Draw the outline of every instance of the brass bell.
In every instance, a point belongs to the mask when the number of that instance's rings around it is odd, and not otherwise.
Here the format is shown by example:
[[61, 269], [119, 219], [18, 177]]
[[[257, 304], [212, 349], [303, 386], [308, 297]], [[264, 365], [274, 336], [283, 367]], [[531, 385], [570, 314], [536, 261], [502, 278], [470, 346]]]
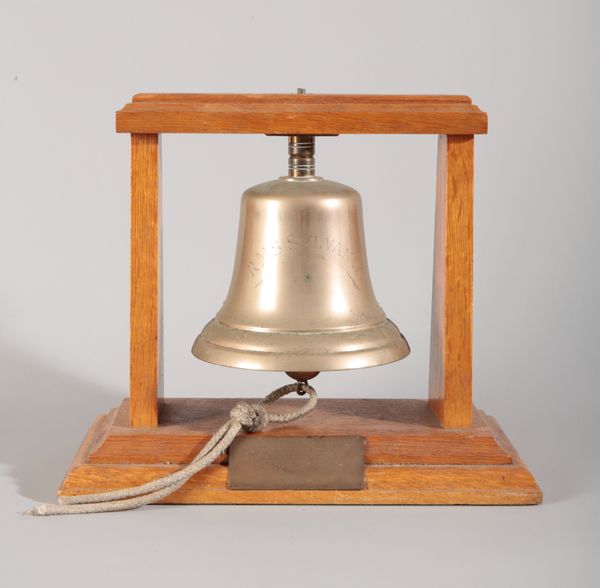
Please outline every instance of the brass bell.
[[352, 188], [314, 175], [314, 136], [291, 136], [289, 142], [289, 175], [248, 188], [242, 196], [238, 241], [232, 280], [226, 300], [214, 319], [207, 324], [195, 341], [191, 352], [198, 358], [211, 363], [232, 367], [289, 372], [314, 372], [375, 366], [403, 359], [410, 351], [407, 342], [396, 326], [387, 318], [374, 296], [367, 263], [360, 194]]

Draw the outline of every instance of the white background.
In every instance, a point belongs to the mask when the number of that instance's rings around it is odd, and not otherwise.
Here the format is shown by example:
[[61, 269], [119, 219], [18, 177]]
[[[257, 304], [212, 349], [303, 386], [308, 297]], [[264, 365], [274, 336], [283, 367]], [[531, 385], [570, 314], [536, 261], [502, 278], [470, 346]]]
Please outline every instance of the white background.
[[[0, 584], [7, 586], [171, 586], [189, 584], [232, 586], [595, 586], [594, 558], [600, 552], [599, 461], [600, 374], [599, 251], [600, 11], [598, 2], [379, 1], [213, 2], [191, 1], [41, 2], [1, 0], [0, 5], [0, 533]], [[474, 325], [474, 403], [497, 418], [537, 478], [546, 496], [543, 506], [522, 508], [410, 507], [158, 507], [114, 515], [29, 519], [18, 514], [35, 501], [50, 500], [93, 417], [116, 405], [128, 389], [129, 139], [114, 132], [114, 112], [138, 92], [292, 92], [299, 86], [318, 93], [467, 93], [489, 116], [489, 135], [476, 138]], [[287, 380], [280, 375], [203, 365], [188, 352], [197, 333], [214, 314], [225, 296], [232, 268], [240, 194], [246, 187], [286, 173], [285, 139], [259, 136], [173, 136], [164, 136], [165, 388], [169, 396], [259, 396]], [[379, 368], [321, 375], [317, 382], [321, 396], [426, 397], [428, 365], [436, 138], [428, 136], [320, 138], [318, 173], [358, 188], [362, 194], [371, 275], [379, 302], [411, 342], [412, 353], [404, 362]]]

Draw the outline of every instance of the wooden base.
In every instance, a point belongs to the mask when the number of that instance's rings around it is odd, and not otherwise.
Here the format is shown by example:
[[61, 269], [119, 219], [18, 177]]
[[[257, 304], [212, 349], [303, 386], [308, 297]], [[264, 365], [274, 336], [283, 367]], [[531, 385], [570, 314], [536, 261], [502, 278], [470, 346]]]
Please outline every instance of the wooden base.
[[[358, 490], [227, 490], [227, 457], [194, 476], [183, 488], [165, 499], [162, 503], [193, 504], [463, 504], [516, 505], [539, 504], [542, 500], [541, 490], [494, 419], [474, 408], [472, 427], [463, 430], [441, 428], [426, 401], [385, 399], [338, 400], [323, 399], [311, 414], [300, 421], [253, 435], [307, 437], [337, 435], [357, 435], [365, 438], [365, 488]], [[237, 399], [170, 399], [163, 401], [158, 428], [141, 429], [129, 427], [128, 401], [93, 423], [59, 491], [59, 496], [103, 491], [141, 484], [178, 469], [190, 461], [212, 434], [226, 419]], [[296, 400], [284, 400], [277, 404], [293, 406]]]

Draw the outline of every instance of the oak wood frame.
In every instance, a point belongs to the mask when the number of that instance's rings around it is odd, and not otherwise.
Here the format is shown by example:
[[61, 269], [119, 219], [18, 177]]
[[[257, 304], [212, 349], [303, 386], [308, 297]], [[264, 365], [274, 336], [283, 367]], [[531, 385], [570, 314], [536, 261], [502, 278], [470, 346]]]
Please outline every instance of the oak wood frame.
[[[487, 117], [465, 96], [318, 95], [276, 94], [139, 94], [116, 115], [117, 131], [131, 133], [131, 372], [129, 401], [94, 422], [60, 489], [59, 495], [85, 493], [138, 484], [173, 470], [175, 464], [188, 463], [220, 422], [234, 399], [162, 399], [162, 362], [160, 134], [166, 132], [291, 134], [398, 133], [439, 134], [438, 144], [429, 400], [324, 400], [303, 422], [255, 434], [308, 436], [351, 433], [365, 438], [366, 457], [365, 489], [350, 491], [234, 491], [226, 489], [227, 459], [208, 468], [163, 502], [175, 503], [410, 504], [535, 504], [542, 501], [541, 491], [494, 419], [473, 408], [471, 399], [474, 134], [487, 133]], [[352, 421], [343, 420], [346, 413], [354, 416]]]
[[330, 95], [265, 94], [139, 94], [117, 114], [117, 132], [131, 132], [131, 343], [130, 418], [132, 427], [152, 427], [158, 424], [162, 357], [160, 334], [162, 317], [160, 295], [160, 132], [300, 134], [385, 133], [442, 133], [439, 138], [435, 228], [430, 377], [430, 404], [443, 426], [451, 428], [468, 428], [472, 422], [471, 369], [473, 218], [473, 164], [474, 134], [487, 132], [487, 117], [465, 96]]
[[130, 302], [130, 423], [132, 427], [157, 427], [159, 402], [163, 392], [162, 307], [162, 241], [160, 136], [156, 134], [138, 134], [131, 134], [131, 227]]

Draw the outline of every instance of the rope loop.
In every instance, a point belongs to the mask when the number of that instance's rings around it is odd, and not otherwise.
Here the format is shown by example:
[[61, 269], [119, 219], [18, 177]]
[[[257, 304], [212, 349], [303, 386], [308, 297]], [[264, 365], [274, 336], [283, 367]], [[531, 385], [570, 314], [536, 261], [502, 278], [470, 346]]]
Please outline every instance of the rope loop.
[[[299, 419], [315, 408], [317, 401], [317, 394], [313, 387], [303, 382], [283, 386], [273, 391], [258, 403], [238, 402], [230, 412], [230, 418], [211, 438], [188, 465], [177, 471], [138, 486], [92, 494], [83, 494], [59, 497], [59, 504], [43, 504], [35, 506], [24, 514], [38, 516], [96, 513], [129, 510], [160, 501], [180, 488], [195, 474], [208, 466], [219, 456], [225, 452], [240, 431], [255, 432], [263, 430], [269, 423], [286, 423]], [[264, 405], [273, 403], [280, 398], [294, 392], [300, 395], [307, 394], [309, 398], [296, 410], [281, 413], [268, 413]]]

